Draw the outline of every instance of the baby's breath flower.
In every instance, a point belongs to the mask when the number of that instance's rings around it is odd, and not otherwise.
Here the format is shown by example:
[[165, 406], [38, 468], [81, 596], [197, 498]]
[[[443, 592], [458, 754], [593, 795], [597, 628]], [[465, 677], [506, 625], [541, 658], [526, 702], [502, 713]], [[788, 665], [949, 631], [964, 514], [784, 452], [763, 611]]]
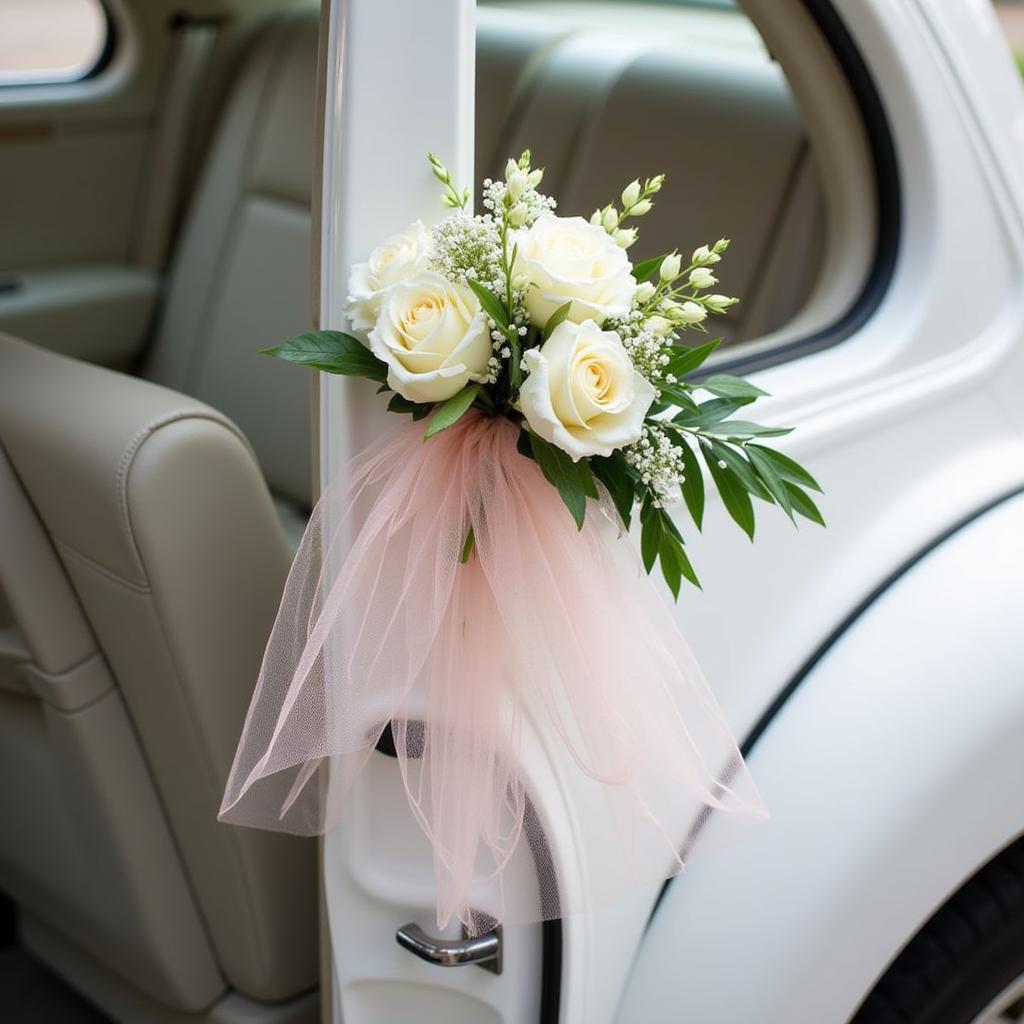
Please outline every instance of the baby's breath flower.
[[445, 218], [432, 228], [428, 261], [431, 268], [440, 273], [452, 282], [464, 285], [469, 278], [493, 290], [500, 286], [501, 276], [500, 264], [501, 256], [500, 239], [496, 223], [490, 215], [475, 216], [459, 213]]
[[654, 422], [646, 422], [640, 440], [635, 444], [624, 449], [625, 458], [652, 492], [653, 504], [657, 507], [664, 507], [681, 499], [680, 488], [685, 479], [685, 468], [684, 453], [680, 446], [686, 442], [674, 439], [664, 426]]
[[635, 306], [624, 318], [605, 321], [605, 330], [612, 330], [619, 334], [635, 369], [657, 388], [663, 377], [666, 341], [665, 337], [657, 334], [651, 325], [650, 318], [643, 315], [639, 308]]

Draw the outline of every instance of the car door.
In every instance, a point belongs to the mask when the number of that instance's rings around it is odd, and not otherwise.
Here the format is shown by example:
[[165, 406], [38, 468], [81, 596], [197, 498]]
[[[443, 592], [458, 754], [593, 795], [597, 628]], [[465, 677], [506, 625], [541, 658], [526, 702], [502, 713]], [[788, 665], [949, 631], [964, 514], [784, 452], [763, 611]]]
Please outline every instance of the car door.
[[[894, 568], [955, 521], [1019, 484], [1020, 472], [989, 458], [953, 490], [943, 487], [945, 467], [1020, 441], [1020, 425], [991, 395], [992, 368], [1019, 325], [992, 312], [1009, 308], [1011, 254], [1021, 249], [1018, 229], [1009, 241], [1000, 222], [998, 188], [964, 153], [964, 136], [938, 131], [939, 109], [912, 110], [943, 79], [924, 55], [931, 13], [917, 12], [912, 45], [903, 41], [902, 13], [883, 3], [758, 0], [746, 5], [791, 79], [804, 117], [815, 133], [829, 227], [820, 278], [805, 310], [788, 327], [722, 357], [779, 397], [766, 403], [765, 418], [799, 427], [789, 450], [823, 479], [828, 532], [793, 531], [784, 520], [763, 520], [755, 547], [745, 546], [717, 503], [692, 551], [706, 568], [705, 590], [679, 604], [679, 619], [739, 736], [753, 740], [770, 726], [772, 709], [813, 653]], [[445, 967], [418, 959], [395, 940], [399, 930], [417, 924], [438, 944], [460, 942], [458, 931], [441, 934], [431, 929], [432, 875], [428, 846], [408, 814], [395, 762], [382, 749], [352, 795], [348, 815], [323, 842], [325, 929], [334, 1020], [346, 1020], [611, 1022], [659, 896], [651, 891], [600, 914], [567, 914], [560, 922], [503, 929], [501, 974], [472, 965]], [[460, 181], [471, 181], [473, 166], [473, 5], [466, 0], [419, 4], [409, 0], [338, 0], [325, 4], [325, 112], [320, 258], [320, 326], [342, 326], [347, 266], [362, 257], [381, 234], [436, 209], [434, 187], [421, 156], [428, 150], [442, 153]], [[588, 852], [574, 843], [572, 772], [550, 736], [531, 736], [522, 765], [569, 908], [575, 883], [586, 871]], [[386, 419], [369, 388], [331, 378], [320, 387], [320, 468], [325, 485], [379, 432]], [[956, 304], [956, 255], [969, 237], [983, 237], [998, 255], [977, 286], [986, 303]], [[972, 435], [946, 435], [941, 450], [934, 445], [955, 395], [971, 413]], [[726, 926], [708, 935], [708, 957], [728, 958], [734, 940]], [[515, 877], [525, 893], [536, 883], [529, 849], [521, 849]], [[660, 978], [645, 978], [652, 991], [679, 993], [662, 948]], [[727, 1021], [732, 993], [721, 985], [713, 995]], [[908, 197], [900, 183], [910, 173], [927, 185]], [[743, 920], [741, 909], [721, 903], [722, 920]], [[1019, 381], [1020, 363], [1006, 354], [1006, 375]]]

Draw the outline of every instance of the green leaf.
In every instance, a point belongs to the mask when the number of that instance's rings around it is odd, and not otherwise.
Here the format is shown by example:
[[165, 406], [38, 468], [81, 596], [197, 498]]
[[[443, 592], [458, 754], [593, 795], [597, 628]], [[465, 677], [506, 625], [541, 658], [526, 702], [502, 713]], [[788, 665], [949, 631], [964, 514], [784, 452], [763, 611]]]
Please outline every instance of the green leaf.
[[677, 554], [682, 554], [682, 549], [674, 538], [664, 539], [659, 552], [659, 558], [662, 574], [674, 597], [677, 601], [680, 589], [682, 566]]
[[[681, 385], [672, 385], [661, 383], [659, 387], [662, 399], [668, 399], [672, 405], [676, 406], [680, 412], [686, 413], [695, 416], [699, 415], [699, 408], [689, 392]], [[656, 411], [653, 406], [648, 412], [648, 416], [654, 415]]]
[[745, 440], [754, 437], [763, 437], [784, 436], [792, 433], [794, 428], [775, 428], [763, 426], [748, 421], [734, 420], [727, 418], [719, 424], [706, 428], [706, 432], [713, 433], [718, 436]]
[[730, 516], [752, 541], [754, 536], [754, 514], [750, 498], [747, 491], [737, 479], [735, 473], [729, 468], [721, 469], [714, 455], [702, 446], [702, 454], [725, 507]]
[[707, 441], [708, 445], [715, 458], [724, 461], [745, 489], [750, 493], [770, 503], [774, 503], [774, 499], [770, 492], [760, 480], [743, 453], [722, 442], [714, 441]]
[[482, 308], [503, 330], [507, 330], [509, 323], [508, 313], [503, 302], [490, 290], [471, 278], [467, 278], [467, 283], [478, 299]]
[[761, 452], [772, 461], [779, 475], [785, 480], [802, 485], [822, 494], [822, 488], [813, 477], [798, 463], [774, 449], [761, 445], [752, 443], [746, 447], [755, 449]]
[[722, 339], [718, 338], [694, 348], [673, 347], [669, 362], [666, 366], [666, 372], [671, 373], [681, 379], [699, 368], [721, 344]]
[[387, 406], [388, 411], [405, 414], [411, 414], [413, 422], [418, 422], [430, 415], [435, 410], [434, 405], [410, 402], [399, 395], [393, 395]]
[[534, 456], [531, 444], [531, 435], [527, 430], [521, 429], [517, 439], [517, 450], [521, 455], [534, 461]]
[[388, 368], [384, 362], [376, 358], [364, 344], [350, 335], [337, 331], [326, 330], [305, 333], [289, 339], [274, 347], [262, 350], [262, 354], [272, 355], [287, 362], [302, 365], [328, 373], [367, 378], [382, 383], [387, 381]]
[[475, 383], [466, 386], [454, 396], [437, 407], [427, 427], [424, 437], [424, 441], [455, 424], [469, 409], [477, 397], [483, 389], [483, 385]]
[[785, 486], [789, 495], [793, 510], [798, 514], [824, 527], [826, 525], [823, 516], [811, 498], [796, 485], [786, 481]]
[[673, 416], [672, 421], [693, 429], [705, 430], [716, 426], [744, 406], [750, 403], [753, 399], [739, 398], [715, 398], [699, 404], [697, 416], [685, 410]]
[[610, 457], [594, 457], [589, 461], [592, 472], [606, 487], [626, 530], [630, 527], [633, 507], [635, 500], [635, 483], [622, 453], [617, 451]]
[[790, 518], [793, 518], [791, 501], [785, 483], [778, 474], [771, 461], [761, 452], [751, 447], [746, 447], [745, 451], [750, 464], [758, 477]]
[[684, 481], [681, 488], [684, 500], [692, 518], [699, 531], [702, 529], [702, 521], [705, 503], [705, 493], [703, 475], [695, 453], [689, 444], [683, 442], [678, 446], [683, 450], [684, 468]]
[[420, 404], [411, 402], [399, 394], [393, 394], [387, 405], [387, 410], [391, 412], [406, 414], [411, 414], [423, 407]]
[[577, 525], [581, 530], [585, 517], [587, 497], [597, 498], [598, 494], [589, 465], [586, 461], [573, 462], [565, 452], [531, 432], [529, 438], [534, 457], [544, 476], [558, 491]]
[[542, 340], [547, 340], [558, 325], [566, 320], [571, 309], [572, 301], [570, 300], [555, 310], [548, 319], [543, 331]]
[[517, 332], [514, 332], [509, 340], [510, 356], [508, 361], [510, 385], [514, 391], [518, 392], [523, 382], [522, 359], [522, 354], [520, 338]]
[[[670, 533], [664, 531], [664, 524], [659, 558], [663, 576], [675, 599], [678, 599], [680, 589], [681, 579], [685, 578], [700, 589], [700, 582], [680, 540]], [[663, 523], [671, 523], [671, 518], [663, 512]]]
[[633, 275], [637, 283], [642, 283], [650, 278], [659, 271], [661, 264], [668, 254], [644, 260], [634, 265], [633, 270]]
[[672, 517], [666, 510], [653, 506], [649, 492], [645, 497], [641, 514], [643, 525], [641, 533], [641, 557], [646, 572], [650, 574], [656, 561], [660, 562], [662, 574], [674, 597], [678, 599], [682, 577], [700, 588], [699, 579], [685, 551], [681, 535]]
[[468, 531], [462, 548], [459, 557], [459, 564], [466, 564], [471, 556], [475, 547], [475, 536], [472, 526]]
[[660, 515], [647, 515], [643, 522], [641, 537], [641, 555], [645, 571], [649, 574], [652, 570], [661, 549], [662, 537], [662, 523]]
[[672, 557], [678, 561], [680, 571], [683, 577], [699, 589], [703, 588], [693, 566], [685, 552], [684, 547], [680, 544], [673, 548]]
[[726, 374], [715, 374], [701, 381], [699, 386], [717, 396], [729, 398], [747, 397], [754, 399], [769, 394], [742, 378]]

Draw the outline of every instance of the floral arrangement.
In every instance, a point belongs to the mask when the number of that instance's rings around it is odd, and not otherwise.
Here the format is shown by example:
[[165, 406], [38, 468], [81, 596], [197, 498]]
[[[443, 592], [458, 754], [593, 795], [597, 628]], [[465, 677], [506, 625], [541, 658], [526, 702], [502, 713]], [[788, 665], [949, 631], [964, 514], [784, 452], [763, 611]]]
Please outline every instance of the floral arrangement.
[[[668, 507], [681, 500], [699, 529], [705, 509], [703, 463], [734, 521], [753, 538], [753, 497], [821, 523], [809, 491], [818, 485], [800, 465], [762, 442], [785, 433], [735, 416], [764, 393], [746, 380], [720, 373], [693, 379], [719, 342], [680, 343], [737, 302], [713, 290], [727, 240], [634, 263], [627, 255], [665, 180], [661, 175], [626, 185], [620, 201], [585, 218], [557, 216], [528, 152], [507, 163], [503, 180], [483, 183], [483, 213], [468, 213], [469, 195], [434, 156], [429, 159], [451, 213], [429, 229], [419, 222], [384, 242], [350, 272], [348, 310], [353, 334], [318, 330], [267, 350], [286, 361], [375, 381], [394, 412], [412, 417], [373, 441], [320, 495], [287, 580], [221, 807], [222, 821], [308, 835], [333, 829], [356, 778], [376, 748], [395, 757], [411, 814], [431, 845], [438, 926], [458, 918], [469, 935], [500, 921], [535, 921], [609, 904], [638, 885], [652, 887], [737, 829], [763, 821], [767, 813], [732, 734], [668, 606], [647, 579], [656, 562], [677, 598], [683, 579], [699, 583]], [[504, 875], [522, 839], [534, 863], [536, 886], [506, 890]], [[585, 861], [567, 888], [551, 849], [559, 819], [573, 839], [564, 856]], [[639, 504], [640, 551], [623, 533]], [[538, 777], [561, 780], [538, 793]]]
[[[710, 319], [724, 315], [739, 299], [714, 292], [716, 267], [729, 245], [728, 238], [696, 248], [685, 265], [678, 251], [632, 264], [627, 253], [640, 234], [632, 222], [650, 213], [666, 178], [663, 174], [627, 185], [620, 195], [621, 208], [609, 203], [589, 218], [557, 216], [555, 200], [537, 190], [544, 176], [527, 151], [506, 163], [504, 179], [483, 181], [483, 214], [468, 214], [469, 190], [456, 188], [449, 170], [431, 153], [428, 161], [444, 188], [443, 203], [455, 211], [428, 230], [421, 221], [385, 241], [350, 272], [348, 312], [355, 335], [329, 330], [305, 333], [266, 352], [325, 372], [366, 377], [392, 393], [387, 409], [426, 420], [425, 441], [453, 425], [473, 407], [520, 425], [519, 452], [535, 461], [581, 528], [588, 503], [604, 485], [627, 529], [639, 504], [642, 560], [648, 573], [656, 562], [676, 597], [683, 579], [700, 585], [669, 507], [682, 500], [699, 530], [705, 505], [703, 461], [729, 515], [752, 540], [755, 526], [752, 496], [779, 506], [792, 520], [797, 514], [823, 525], [821, 514], [807, 491], [821, 489], [806, 469], [762, 441], [791, 431], [734, 417], [766, 392], [740, 377], [720, 373], [689, 381], [721, 343], [718, 338], [690, 348], [679, 341], [686, 332], [706, 333]], [[462, 552], [465, 560], [473, 550], [471, 531]]]

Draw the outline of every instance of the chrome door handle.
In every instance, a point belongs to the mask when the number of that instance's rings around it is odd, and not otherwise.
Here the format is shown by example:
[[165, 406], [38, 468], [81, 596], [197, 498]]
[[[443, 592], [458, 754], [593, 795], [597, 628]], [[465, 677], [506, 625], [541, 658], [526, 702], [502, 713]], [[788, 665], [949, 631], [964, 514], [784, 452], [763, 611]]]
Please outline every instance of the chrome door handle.
[[461, 939], [445, 939], [429, 936], [416, 923], [408, 923], [397, 930], [396, 937], [398, 944], [431, 964], [447, 967], [452, 967], [472, 964], [496, 974], [502, 974], [502, 938], [500, 925], [493, 930], [481, 935], [472, 937], [465, 936]]

